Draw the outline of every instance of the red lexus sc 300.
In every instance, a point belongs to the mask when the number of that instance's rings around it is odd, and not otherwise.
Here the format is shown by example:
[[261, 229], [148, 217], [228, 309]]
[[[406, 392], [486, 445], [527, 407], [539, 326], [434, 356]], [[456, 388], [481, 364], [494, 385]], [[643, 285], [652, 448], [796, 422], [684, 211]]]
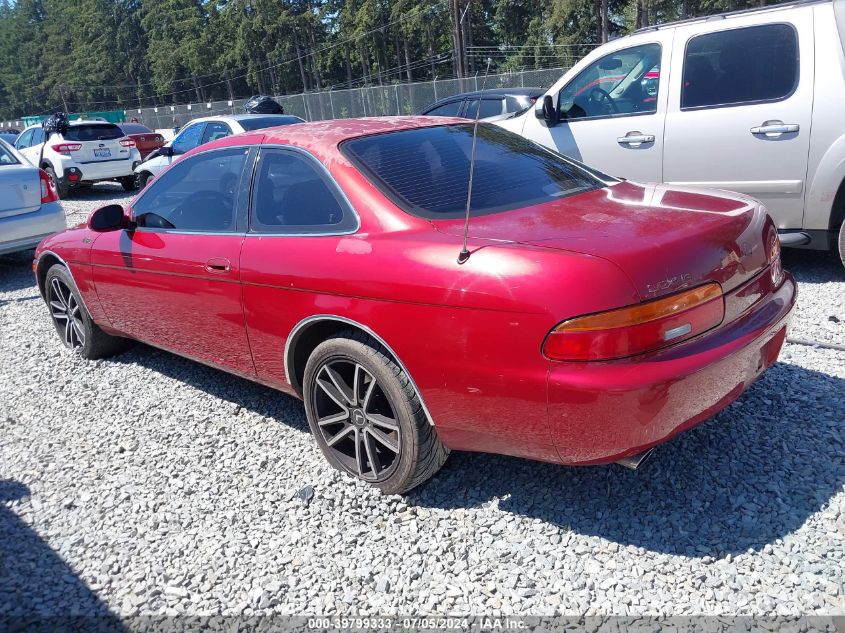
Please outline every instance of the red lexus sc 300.
[[113, 204], [93, 212], [87, 223], [46, 239], [36, 251], [36, 278], [62, 342], [90, 359], [117, 351], [127, 338], [140, 340], [301, 397], [316, 441], [331, 464], [392, 494], [409, 490], [437, 472], [451, 450], [494, 452], [565, 464], [635, 463], [645, 451], [727, 407], [779, 354], [796, 296], [796, 284], [781, 267], [776, 229], [759, 203], [738, 195], [631, 183], [604, 176], [487, 123], [478, 128], [466, 259], [461, 255], [474, 126], [464, 120], [420, 117], [305, 123], [229, 137], [189, 152], [134, 199], [127, 210]]

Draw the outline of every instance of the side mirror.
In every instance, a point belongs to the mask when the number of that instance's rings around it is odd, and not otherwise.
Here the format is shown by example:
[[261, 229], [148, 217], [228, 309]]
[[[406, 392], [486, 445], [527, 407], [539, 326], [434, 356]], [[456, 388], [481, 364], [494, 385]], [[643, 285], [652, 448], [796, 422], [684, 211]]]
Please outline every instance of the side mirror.
[[124, 210], [122, 206], [117, 204], [112, 204], [100, 208], [91, 213], [88, 220], [88, 226], [92, 231], [99, 232], [108, 232], [118, 230], [124, 228]]
[[170, 157], [174, 156], [175, 153], [172, 146], [163, 146], [157, 150], [160, 156]]
[[536, 118], [544, 120], [548, 127], [552, 127], [559, 122], [559, 115], [553, 99], [551, 95], [545, 95], [542, 100], [538, 100], [535, 104], [534, 110]]

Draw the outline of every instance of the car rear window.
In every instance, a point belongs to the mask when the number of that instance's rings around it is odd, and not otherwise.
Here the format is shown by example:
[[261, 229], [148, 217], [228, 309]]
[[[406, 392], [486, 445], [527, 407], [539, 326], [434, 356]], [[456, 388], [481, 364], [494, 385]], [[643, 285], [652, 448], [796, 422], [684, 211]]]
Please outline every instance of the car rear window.
[[152, 130], [143, 125], [134, 123], [126, 124], [119, 125], [125, 134], [148, 134], [152, 133]]
[[13, 153], [5, 146], [3, 141], [0, 141], [0, 165], [7, 165], [18, 164], [19, 162]]
[[118, 125], [106, 124], [98, 124], [86, 125], [71, 125], [63, 136], [64, 140], [69, 141], [77, 141], [82, 142], [86, 141], [111, 140], [122, 138], [125, 134]]
[[302, 118], [290, 115], [267, 115], [269, 116], [254, 117], [239, 119], [238, 122], [244, 130], [249, 131], [277, 126], [304, 122]]
[[[340, 148], [381, 190], [406, 212], [429, 219], [461, 218], [465, 212], [473, 137], [473, 123], [406, 130], [358, 138], [344, 142]], [[478, 129], [470, 214], [478, 216], [551, 201], [604, 186], [602, 181], [570, 160], [492, 124], [480, 123]]]

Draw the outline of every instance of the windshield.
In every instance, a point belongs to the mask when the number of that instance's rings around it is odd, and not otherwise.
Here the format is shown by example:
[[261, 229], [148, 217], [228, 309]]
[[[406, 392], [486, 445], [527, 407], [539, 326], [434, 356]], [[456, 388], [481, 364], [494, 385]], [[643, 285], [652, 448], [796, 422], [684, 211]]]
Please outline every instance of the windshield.
[[237, 121], [245, 131], [249, 131], [271, 127], [290, 124], [299, 123], [304, 121], [298, 117], [290, 115], [267, 115], [269, 116], [252, 117], [240, 119]]
[[[341, 149], [381, 190], [406, 212], [430, 219], [442, 219], [462, 217], [465, 211], [469, 177], [473, 130], [473, 124], [457, 124], [399, 131], [354, 139], [342, 143]], [[575, 163], [495, 125], [481, 123], [478, 128], [470, 215], [478, 216], [547, 202], [604, 186], [603, 182]]]
[[19, 162], [10, 149], [6, 146], [4, 141], [0, 139], [0, 165], [5, 165], [18, 164]]
[[63, 134], [63, 139], [67, 141], [78, 141], [82, 142], [86, 141], [109, 140], [119, 139], [125, 136], [124, 132], [117, 126], [112, 124], [100, 124], [84, 125], [80, 125], [70, 126], [65, 134]]

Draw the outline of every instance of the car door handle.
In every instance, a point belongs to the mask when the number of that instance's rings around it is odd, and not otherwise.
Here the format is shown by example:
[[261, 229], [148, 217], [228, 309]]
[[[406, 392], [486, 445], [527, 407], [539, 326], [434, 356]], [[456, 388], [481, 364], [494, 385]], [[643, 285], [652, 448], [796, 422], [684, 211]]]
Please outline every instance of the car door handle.
[[644, 134], [638, 131], [627, 132], [625, 136], [616, 138], [619, 144], [628, 145], [635, 147], [645, 143], [653, 143], [655, 140], [655, 136], [650, 134]]
[[798, 132], [800, 128], [799, 124], [785, 124], [780, 121], [766, 121], [761, 126], [751, 127], [750, 132], [755, 135], [780, 136], [781, 134]]
[[205, 267], [208, 272], [215, 273], [221, 273], [228, 272], [231, 267], [231, 262], [225, 258], [211, 258], [206, 262]]

